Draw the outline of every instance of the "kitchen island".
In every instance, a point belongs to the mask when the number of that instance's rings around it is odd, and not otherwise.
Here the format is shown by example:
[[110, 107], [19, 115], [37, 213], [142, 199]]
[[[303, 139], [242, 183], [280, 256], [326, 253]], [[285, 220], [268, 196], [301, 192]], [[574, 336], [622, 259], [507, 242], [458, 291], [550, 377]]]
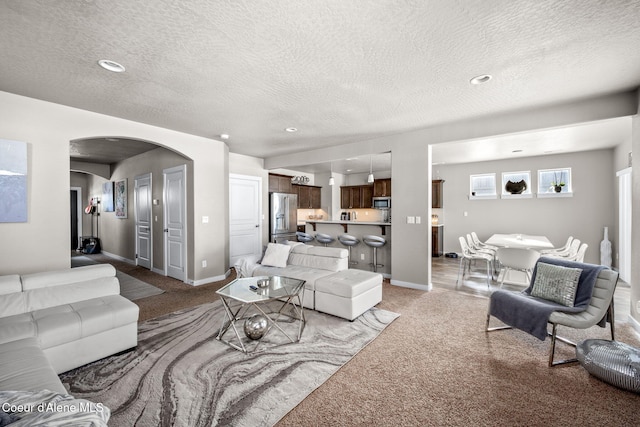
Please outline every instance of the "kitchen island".
[[[386, 244], [382, 247], [378, 249], [378, 263], [385, 265], [382, 267], [378, 267], [378, 272], [382, 274], [386, 277], [390, 277], [391, 273], [391, 222], [347, 220], [308, 220], [306, 223], [306, 232], [312, 235], [319, 233], [328, 234], [336, 240], [329, 246], [334, 247], [347, 248], [338, 241], [338, 237], [342, 234], [348, 234], [353, 236], [360, 240], [360, 243], [352, 248], [351, 256], [353, 261], [357, 261], [359, 263], [349, 267], [353, 268], [371, 271], [373, 266], [369, 265], [372, 261], [372, 248], [368, 246], [362, 241], [364, 236], [369, 235], [375, 235], [380, 236], [386, 239]], [[322, 246], [319, 242], [313, 241], [312, 245]]]

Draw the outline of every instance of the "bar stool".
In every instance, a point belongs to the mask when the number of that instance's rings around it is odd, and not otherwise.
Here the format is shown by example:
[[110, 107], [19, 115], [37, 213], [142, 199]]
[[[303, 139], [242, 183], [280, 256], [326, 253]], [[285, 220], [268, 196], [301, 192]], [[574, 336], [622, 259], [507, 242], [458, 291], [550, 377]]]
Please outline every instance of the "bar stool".
[[363, 240], [366, 245], [373, 248], [373, 262], [369, 264], [373, 266], [373, 271], [377, 273], [377, 267], [382, 267], [385, 265], [377, 263], [377, 249], [385, 245], [387, 240], [379, 236], [369, 235], [365, 235], [367, 236], [363, 236]]
[[305, 232], [296, 232], [296, 234], [298, 242], [307, 243], [314, 240], [314, 237], [311, 235]]
[[324, 244], [325, 247], [334, 242], [335, 238], [327, 234], [319, 233], [317, 233], [315, 237], [316, 241], [320, 243]]
[[351, 254], [351, 248], [356, 245], [360, 244], [360, 240], [355, 237], [351, 235], [345, 234], [341, 234], [343, 235], [338, 236], [338, 240], [342, 245], [347, 246], [349, 253], [348, 258], [350, 266], [351, 265], [355, 265], [359, 263], [356, 261], [352, 261]]

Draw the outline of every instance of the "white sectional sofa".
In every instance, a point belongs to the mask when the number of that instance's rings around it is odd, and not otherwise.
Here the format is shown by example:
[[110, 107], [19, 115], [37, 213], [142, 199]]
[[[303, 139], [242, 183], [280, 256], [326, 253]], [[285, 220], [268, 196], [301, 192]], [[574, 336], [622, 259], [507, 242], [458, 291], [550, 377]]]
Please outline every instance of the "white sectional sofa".
[[23, 275], [0, 276], [0, 392], [5, 397], [6, 391], [33, 392], [41, 393], [45, 390], [62, 394], [67, 393], [57, 374], [136, 346], [139, 307], [120, 295], [120, 287], [114, 266], [102, 264], [63, 270]]
[[[294, 242], [284, 244], [277, 245], [270, 243], [263, 258], [262, 263], [245, 270], [253, 276], [271, 276], [275, 275], [295, 278], [306, 281], [303, 305], [308, 308], [352, 320], [382, 301], [382, 274], [348, 268], [348, 253], [347, 249], [315, 246]], [[279, 253], [280, 260], [270, 256], [272, 247]], [[288, 252], [284, 246], [289, 246]]]

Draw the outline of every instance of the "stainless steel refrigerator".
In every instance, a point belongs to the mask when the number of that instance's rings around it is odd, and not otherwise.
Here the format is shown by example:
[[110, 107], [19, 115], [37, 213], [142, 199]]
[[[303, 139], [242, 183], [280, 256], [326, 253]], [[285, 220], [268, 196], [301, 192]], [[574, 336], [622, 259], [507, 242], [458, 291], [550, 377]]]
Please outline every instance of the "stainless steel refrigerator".
[[293, 241], [297, 241], [296, 235], [297, 227], [297, 194], [285, 193], [270, 193], [270, 242], [280, 243], [286, 240]]

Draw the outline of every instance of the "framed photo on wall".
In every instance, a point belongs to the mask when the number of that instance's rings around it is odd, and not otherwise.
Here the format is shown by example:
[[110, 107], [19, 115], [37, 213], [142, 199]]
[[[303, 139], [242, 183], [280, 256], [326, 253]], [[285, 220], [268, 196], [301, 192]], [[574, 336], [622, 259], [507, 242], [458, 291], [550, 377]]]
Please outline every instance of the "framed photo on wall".
[[123, 219], [127, 218], [128, 207], [127, 202], [127, 180], [126, 178], [115, 182], [115, 214], [117, 218]]

